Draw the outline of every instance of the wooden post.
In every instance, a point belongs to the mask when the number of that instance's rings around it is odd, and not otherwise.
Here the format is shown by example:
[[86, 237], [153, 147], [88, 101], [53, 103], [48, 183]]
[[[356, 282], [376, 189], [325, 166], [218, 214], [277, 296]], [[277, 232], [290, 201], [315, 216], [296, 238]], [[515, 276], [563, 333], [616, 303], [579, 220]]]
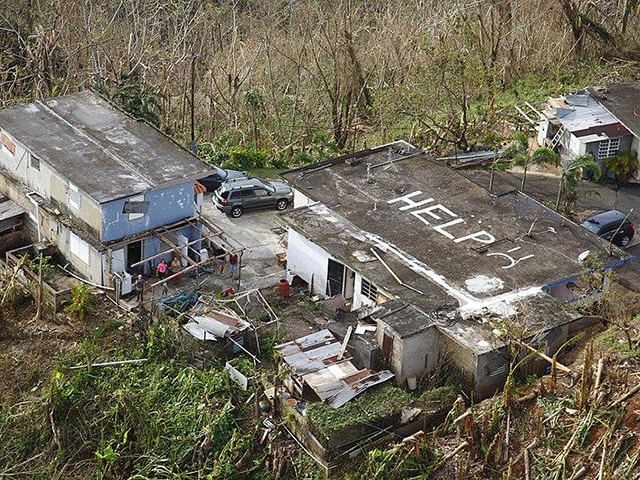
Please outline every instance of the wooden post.
[[40, 321], [42, 313], [43, 293], [43, 276], [42, 272], [43, 258], [42, 253], [40, 253], [39, 258], [39, 262], [38, 285], [38, 289], [37, 310], [35, 318], [36, 321]]

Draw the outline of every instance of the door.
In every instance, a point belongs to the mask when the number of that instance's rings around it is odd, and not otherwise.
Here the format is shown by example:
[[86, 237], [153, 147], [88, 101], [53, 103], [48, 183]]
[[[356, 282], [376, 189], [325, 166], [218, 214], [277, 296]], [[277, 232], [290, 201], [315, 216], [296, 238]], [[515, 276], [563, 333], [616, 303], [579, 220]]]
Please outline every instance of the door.
[[328, 290], [330, 296], [342, 295], [343, 291], [344, 269], [344, 265], [329, 259], [328, 268]]
[[265, 189], [261, 188], [255, 188], [254, 192], [256, 204], [260, 206], [265, 207], [275, 206], [276, 197]]
[[142, 260], [142, 241], [137, 241], [127, 245], [127, 265], [128, 269], [134, 273], [143, 273], [144, 265], [132, 266], [134, 265]]
[[244, 209], [251, 209], [256, 207], [256, 202], [254, 194], [254, 190], [250, 188], [251, 189], [243, 189], [241, 192], [241, 203]]
[[392, 360], [393, 344], [393, 337], [390, 333], [385, 330], [383, 333], [382, 351], [382, 355], [386, 366], [390, 366]]
[[355, 272], [349, 268], [345, 266], [345, 275], [343, 291], [343, 296], [346, 302], [352, 301], [354, 295], [355, 279]]
[[112, 252], [112, 273], [120, 273], [124, 272], [126, 268], [125, 259], [125, 249], [121, 248]]

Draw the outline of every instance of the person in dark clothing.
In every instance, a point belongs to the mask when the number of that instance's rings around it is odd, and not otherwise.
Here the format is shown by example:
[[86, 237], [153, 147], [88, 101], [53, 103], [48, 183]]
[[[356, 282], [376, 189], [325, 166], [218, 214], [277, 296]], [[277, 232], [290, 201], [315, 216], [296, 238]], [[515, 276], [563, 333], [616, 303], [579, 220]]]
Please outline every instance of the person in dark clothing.
[[238, 263], [238, 256], [235, 252], [231, 252], [229, 256], [229, 272], [231, 277], [232, 277], [237, 273]]

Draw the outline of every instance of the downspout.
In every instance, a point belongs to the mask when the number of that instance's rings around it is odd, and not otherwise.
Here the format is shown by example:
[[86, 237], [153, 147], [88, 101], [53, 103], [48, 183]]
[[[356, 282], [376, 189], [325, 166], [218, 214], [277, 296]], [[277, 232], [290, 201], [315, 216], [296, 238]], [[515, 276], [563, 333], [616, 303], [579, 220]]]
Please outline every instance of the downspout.
[[35, 192], [28, 192], [27, 195], [31, 202], [32, 202], [36, 209], [36, 221], [37, 225], [38, 243], [42, 243], [42, 238], [40, 226], [40, 222], [39, 205], [32, 197], [31, 195], [38, 194]]

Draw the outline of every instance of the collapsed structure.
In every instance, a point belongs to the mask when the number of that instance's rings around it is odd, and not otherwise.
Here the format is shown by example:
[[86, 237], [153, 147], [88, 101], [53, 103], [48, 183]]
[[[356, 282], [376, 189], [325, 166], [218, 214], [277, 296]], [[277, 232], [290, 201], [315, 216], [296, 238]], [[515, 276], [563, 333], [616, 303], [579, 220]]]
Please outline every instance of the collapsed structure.
[[[558, 150], [564, 162], [574, 157], [585, 154], [591, 154], [606, 175], [607, 171], [604, 160], [613, 157], [619, 152], [628, 153], [640, 159], [640, 82], [630, 84], [622, 84], [604, 88], [590, 87], [577, 93], [558, 98], [550, 99], [542, 112], [537, 112], [540, 118], [537, 127], [537, 140], [539, 145]], [[640, 181], [640, 172], [634, 172], [631, 180]]]
[[[25, 223], [40, 243], [46, 240], [53, 242], [82, 276], [99, 285], [116, 286], [124, 293], [131, 291], [131, 274], [150, 272], [163, 258], [168, 262], [178, 255], [186, 272], [209, 258], [201, 252], [202, 241], [221, 234], [216, 228], [197, 215], [198, 204], [202, 202], [202, 190], [195, 180], [211, 173], [210, 167], [155, 128], [131, 117], [94, 92], [84, 91], [78, 93], [0, 110], [0, 190], [27, 212]], [[218, 244], [227, 243], [227, 239], [217, 239]]]
[[[544, 345], [551, 356], [575, 330], [583, 328], [586, 320], [574, 313], [563, 301], [576, 299], [572, 287], [584, 270], [586, 257], [597, 257], [609, 269], [631, 261], [622, 251], [517, 190], [497, 197], [428, 157], [415, 147], [401, 141], [284, 173], [283, 177], [294, 186], [294, 210], [280, 217], [288, 229], [287, 266], [291, 277], [297, 276], [307, 282], [312, 293], [333, 299], [332, 304], [376, 322], [375, 342], [359, 342], [381, 351], [382, 364], [393, 372], [399, 385], [433, 371], [442, 355], [447, 355], [463, 375], [467, 387], [481, 397], [493, 395], [508, 375], [509, 355], [504, 346], [515, 336], [537, 347]], [[379, 357], [365, 353], [353, 356], [367, 360]], [[364, 364], [357, 367], [377, 370], [381, 365]]]

